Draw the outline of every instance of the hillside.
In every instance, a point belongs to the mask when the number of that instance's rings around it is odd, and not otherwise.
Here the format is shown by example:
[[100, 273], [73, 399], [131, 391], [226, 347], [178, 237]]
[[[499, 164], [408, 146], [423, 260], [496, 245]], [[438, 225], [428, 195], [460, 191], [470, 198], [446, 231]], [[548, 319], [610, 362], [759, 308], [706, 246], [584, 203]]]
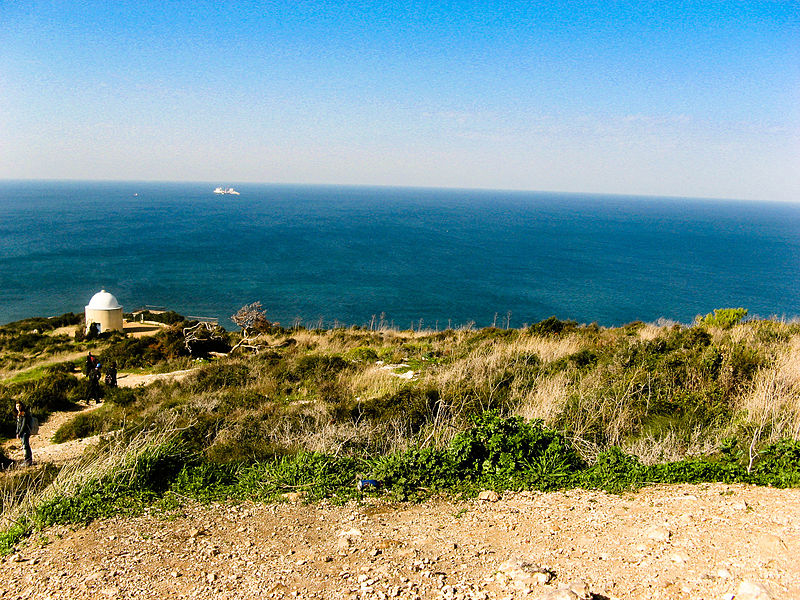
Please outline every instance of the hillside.
[[[51, 441], [33, 438], [37, 466], [0, 474], [4, 527], [0, 545], [12, 570], [21, 562], [52, 584], [48, 593], [75, 598], [90, 589], [133, 598], [141, 581], [125, 566], [131, 551], [122, 543], [161, 524], [164, 549], [180, 542], [183, 529], [199, 531], [189, 539], [218, 546], [207, 557], [185, 552], [175, 565], [174, 597], [207, 593], [226, 582], [219, 563], [226, 543], [234, 560], [283, 568], [285, 585], [260, 597], [288, 597], [295, 585], [307, 597], [331, 597], [357, 587], [359, 569], [385, 567], [381, 586], [362, 596], [402, 592], [400, 597], [506, 597], [512, 592], [493, 575], [506, 560], [522, 558], [555, 571], [554, 585], [576, 578], [588, 583], [595, 598], [721, 597], [747, 598], [746, 585], [762, 583], [772, 598], [792, 598], [799, 576], [788, 557], [798, 550], [797, 489], [779, 490], [756, 486], [800, 487], [800, 326], [769, 320], [741, 321], [745, 311], [729, 310], [710, 315], [693, 325], [633, 323], [616, 329], [549, 319], [524, 329], [401, 331], [384, 329], [286, 330], [261, 321], [241, 335], [178, 320], [149, 337], [102, 336], [93, 340], [72, 339], [42, 320], [10, 324], [0, 329], [0, 402], [29, 402]], [[88, 349], [119, 368], [120, 388], [106, 388], [103, 404], [86, 409], [87, 382], [79, 372]], [[123, 566], [60, 576], [75, 543], [98, 542], [107, 535], [96, 561]], [[436, 549], [440, 567], [413, 564], [429, 551], [418, 540], [453, 536], [449, 558]], [[330, 524], [377, 516], [380, 523], [366, 521], [345, 549]], [[229, 502], [247, 502], [247, 523], [225, 537], [223, 523], [237, 511]], [[143, 571], [161, 569], [170, 556], [155, 549], [136, 555]], [[255, 582], [242, 570], [225, 597], [252, 597]], [[280, 544], [264, 546], [244, 533], [250, 526], [280, 535]], [[379, 481], [379, 487], [359, 491], [354, 483], [363, 477]], [[395, 527], [389, 546], [376, 546], [384, 527]], [[483, 489], [502, 496], [498, 503], [474, 500]], [[345, 559], [357, 585], [333, 570]], [[320, 516], [320, 538], [305, 533]], [[297, 520], [298, 529], [280, 529], [287, 520]], [[9, 433], [12, 421], [0, 421], [0, 432]], [[286, 499], [312, 503], [285, 506]], [[16, 459], [13, 441], [4, 447]], [[303, 556], [291, 562], [290, 549]]]

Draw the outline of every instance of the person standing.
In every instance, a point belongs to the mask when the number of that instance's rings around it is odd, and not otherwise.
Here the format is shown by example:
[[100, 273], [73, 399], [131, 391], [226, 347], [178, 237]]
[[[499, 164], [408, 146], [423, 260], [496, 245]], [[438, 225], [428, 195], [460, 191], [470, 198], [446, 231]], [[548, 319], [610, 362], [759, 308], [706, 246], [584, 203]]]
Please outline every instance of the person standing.
[[24, 464], [30, 467], [33, 463], [32, 450], [30, 445], [31, 423], [31, 416], [27, 407], [21, 402], [16, 402], [16, 436], [21, 440], [25, 455]]

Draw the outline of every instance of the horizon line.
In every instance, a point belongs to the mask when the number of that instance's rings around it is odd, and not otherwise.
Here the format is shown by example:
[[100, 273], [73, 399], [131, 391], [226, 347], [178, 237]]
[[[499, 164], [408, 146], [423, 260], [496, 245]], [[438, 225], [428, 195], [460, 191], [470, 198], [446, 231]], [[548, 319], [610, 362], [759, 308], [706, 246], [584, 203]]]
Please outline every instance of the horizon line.
[[79, 183], [178, 184], [224, 185], [229, 187], [233, 185], [250, 185], [284, 187], [328, 187], [426, 190], [539, 194], [558, 194], [562, 195], [665, 199], [682, 200], [720, 201], [747, 203], [800, 204], [800, 200], [788, 200], [741, 198], [736, 198], [721, 196], [685, 196], [669, 194], [654, 194], [557, 190], [546, 190], [527, 188], [459, 187], [430, 185], [411, 185], [364, 183], [277, 182], [242, 180], [237, 183], [220, 184], [218, 180], [166, 179], [118, 179], [48, 178], [12, 178], [0, 177], [0, 183], [9, 182], [35, 183], [39, 182], [62, 183]]

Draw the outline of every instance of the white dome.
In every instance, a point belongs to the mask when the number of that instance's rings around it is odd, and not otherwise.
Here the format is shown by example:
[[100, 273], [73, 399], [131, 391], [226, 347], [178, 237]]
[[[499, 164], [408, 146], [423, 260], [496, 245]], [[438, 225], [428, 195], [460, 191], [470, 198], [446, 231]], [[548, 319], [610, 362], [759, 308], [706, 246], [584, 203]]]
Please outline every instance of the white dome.
[[92, 297], [87, 307], [88, 309], [99, 310], [114, 310], [122, 308], [113, 294], [102, 290]]

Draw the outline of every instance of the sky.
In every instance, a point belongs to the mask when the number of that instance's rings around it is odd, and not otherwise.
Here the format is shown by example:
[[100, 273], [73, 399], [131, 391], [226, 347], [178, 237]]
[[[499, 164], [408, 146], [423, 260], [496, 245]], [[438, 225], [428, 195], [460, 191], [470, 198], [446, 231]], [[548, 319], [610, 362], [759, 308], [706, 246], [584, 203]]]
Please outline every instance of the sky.
[[247, 182], [453, 187], [800, 201], [800, 1], [591, 2], [353, 1], [81, 1], [0, 0], [0, 179], [64, 179], [206, 181], [227, 186]]

